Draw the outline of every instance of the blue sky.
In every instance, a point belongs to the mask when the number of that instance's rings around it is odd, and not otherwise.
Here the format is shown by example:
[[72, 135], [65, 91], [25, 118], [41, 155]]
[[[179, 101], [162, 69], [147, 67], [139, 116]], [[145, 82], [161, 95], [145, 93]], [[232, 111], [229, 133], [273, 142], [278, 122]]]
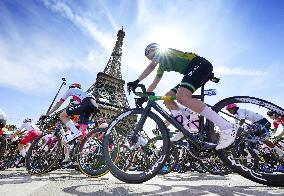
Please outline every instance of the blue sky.
[[[213, 104], [222, 99], [229, 96], [242, 95], [254, 96], [269, 100], [283, 107], [283, 92], [284, 84], [282, 79], [284, 70], [284, 0], [252, 0], [248, 1], [242, 0], [148, 0], [91, 0], [30, 0], [26, 1], [16, 0], [0, 0], [0, 107], [7, 114], [9, 122], [19, 126], [23, 118], [30, 117], [36, 119], [47, 110], [61, 82], [61, 77], [66, 77], [68, 83], [81, 82], [85, 90], [94, 83], [98, 72], [103, 71], [115, 44], [117, 31], [123, 26], [126, 33], [124, 40], [122, 62], [122, 72], [125, 82], [135, 80], [149, 62], [144, 55], [144, 48], [148, 43], [157, 42], [166, 46], [190, 52], [195, 52], [211, 61], [214, 66], [214, 71], [221, 80], [219, 84], [208, 83], [207, 88], [217, 88], [217, 95], [207, 99], [208, 103]], [[181, 81], [182, 76], [173, 72], [165, 74], [155, 93], [162, 94]], [[153, 72], [144, 83], [149, 84], [155, 75]], [[134, 97], [129, 95], [130, 100]]]

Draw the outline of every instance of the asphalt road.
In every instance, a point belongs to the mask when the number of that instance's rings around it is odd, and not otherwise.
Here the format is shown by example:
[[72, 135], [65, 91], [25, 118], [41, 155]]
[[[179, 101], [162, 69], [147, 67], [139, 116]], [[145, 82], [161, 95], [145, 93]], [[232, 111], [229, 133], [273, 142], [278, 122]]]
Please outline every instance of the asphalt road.
[[252, 182], [238, 175], [232, 174], [225, 176], [218, 176], [206, 174], [192, 173], [178, 174], [180, 173], [172, 173], [165, 175], [159, 175], [152, 179], [142, 184], [126, 184], [116, 179], [110, 174], [94, 179], [89, 178], [74, 170], [59, 170], [40, 176], [31, 176], [23, 169], [11, 169], [4, 171], [0, 171], [0, 196], [7, 196], [13, 195], [18, 196], [39, 196], [52, 195], [56, 196], [67, 195], [83, 195], [81, 196], [102, 195], [225, 195], [236, 195], [240, 196], [247, 195], [284, 195], [284, 188], [269, 187]]

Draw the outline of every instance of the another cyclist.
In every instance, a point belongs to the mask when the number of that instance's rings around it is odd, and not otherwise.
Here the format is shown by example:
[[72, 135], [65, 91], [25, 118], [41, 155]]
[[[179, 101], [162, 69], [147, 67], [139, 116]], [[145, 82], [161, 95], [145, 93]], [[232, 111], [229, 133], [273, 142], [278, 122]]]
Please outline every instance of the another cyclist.
[[[165, 71], [174, 71], [184, 75], [180, 83], [168, 92], [165, 96], [176, 96], [178, 102], [184, 106], [200, 114], [218, 126], [221, 130], [219, 140], [216, 149], [222, 149], [227, 147], [234, 142], [236, 135], [236, 130], [234, 130], [233, 125], [227, 121], [200, 100], [193, 98], [192, 95], [195, 91], [209, 80], [209, 77], [212, 73], [213, 67], [210, 62], [194, 53], [189, 53], [170, 48], [164, 51], [159, 50], [159, 45], [156, 43], [150, 43], [145, 49], [145, 55], [151, 62], [142, 73], [137, 80], [127, 83], [128, 89], [129, 90], [137, 87], [138, 83], [144, 79], [159, 65], [156, 76], [146, 92], [153, 92], [160, 81]], [[166, 106], [171, 112], [174, 117], [184, 126], [187, 131], [191, 132], [189, 127], [185, 118], [179, 118], [182, 114], [176, 102], [171, 100], [169, 100], [164, 102]], [[180, 119], [185, 119], [185, 120], [178, 120]]]
[[284, 135], [284, 117], [280, 116], [280, 115], [273, 111], [268, 111], [267, 114], [273, 121], [273, 127], [275, 128], [273, 128], [275, 132], [276, 132], [279, 126], [280, 123], [283, 127], [283, 129], [281, 133], [281, 134], [278, 135], [278, 137], [283, 137]]
[[[241, 109], [235, 104], [230, 104], [226, 106], [226, 110], [230, 112], [229, 113], [233, 114], [237, 119], [236, 118], [236, 123], [240, 126], [242, 126], [245, 122], [245, 120], [247, 120], [254, 124], [257, 124], [262, 126], [262, 135], [267, 134], [269, 135], [270, 133], [269, 129], [270, 129], [271, 124], [266, 118], [259, 114], [249, 110], [245, 109]], [[239, 119], [241, 120], [238, 120]]]
[[25, 118], [22, 125], [12, 136], [12, 138], [14, 138], [18, 136], [16, 135], [21, 135], [25, 133], [25, 136], [21, 140], [18, 145], [18, 149], [20, 153], [20, 154], [17, 161], [16, 160], [16, 165], [17, 165], [22, 162], [26, 155], [26, 153], [29, 148], [31, 142], [35, 139], [42, 134], [42, 133], [38, 127], [33, 123], [31, 118]]
[[[66, 141], [68, 142], [73, 140], [76, 138], [80, 137], [87, 127], [87, 122], [91, 114], [95, 112], [98, 112], [98, 106], [96, 102], [94, 97], [90, 94], [82, 90], [81, 85], [82, 84], [74, 83], [69, 86], [69, 88], [63, 96], [46, 115], [48, 116], [57, 110], [64, 102], [67, 98], [71, 96], [78, 104], [63, 110], [60, 115], [60, 118], [65, 125], [70, 129], [72, 133], [66, 137]], [[80, 115], [80, 131], [78, 130], [73, 122], [69, 117], [75, 115]]]
[[[259, 128], [255, 134], [260, 136], [264, 137], [264, 139], [263, 143], [267, 145], [269, 148], [273, 149], [277, 152], [280, 157], [283, 157], [284, 155], [284, 151], [280, 149], [280, 148], [276, 146], [270, 141], [269, 140], [269, 136], [270, 138], [271, 134], [270, 130], [271, 124], [266, 118], [259, 114], [249, 110], [245, 109], [241, 109], [235, 104], [230, 104], [226, 106], [226, 110], [227, 110], [237, 118], [236, 122], [237, 122], [239, 126], [242, 126], [245, 122], [246, 119], [255, 125], [257, 125]], [[239, 120], [237, 120], [237, 119], [241, 119]]]

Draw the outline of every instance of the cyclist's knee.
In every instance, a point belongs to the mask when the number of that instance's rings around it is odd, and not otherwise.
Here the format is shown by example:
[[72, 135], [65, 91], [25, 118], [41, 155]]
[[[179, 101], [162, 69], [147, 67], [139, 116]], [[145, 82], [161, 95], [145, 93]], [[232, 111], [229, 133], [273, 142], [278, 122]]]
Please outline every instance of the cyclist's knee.
[[191, 98], [192, 97], [187, 97], [182, 94], [178, 93], [177, 92], [176, 98], [177, 102], [183, 105], [186, 103], [184, 102], [188, 102]]
[[176, 94], [176, 98], [179, 103], [183, 105], [185, 104], [183, 103], [190, 102], [190, 99], [192, 99], [192, 93], [188, 90], [182, 87], [180, 88], [179, 89]]

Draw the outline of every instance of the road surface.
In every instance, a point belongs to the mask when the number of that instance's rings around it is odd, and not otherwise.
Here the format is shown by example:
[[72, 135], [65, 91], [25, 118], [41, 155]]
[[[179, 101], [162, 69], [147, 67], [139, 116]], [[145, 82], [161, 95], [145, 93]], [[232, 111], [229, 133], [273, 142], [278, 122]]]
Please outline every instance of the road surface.
[[59, 170], [40, 176], [31, 176], [22, 168], [20, 169], [11, 169], [4, 171], [0, 171], [0, 195], [5, 196], [15, 195], [16, 196], [47, 196], [51, 195], [62, 196], [80, 195], [84, 196], [99, 195], [182, 195], [222, 195], [226, 196], [231, 195], [262, 195], [284, 195], [284, 188], [269, 187], [255, 183], [235, 174], [231, 174], [227, 176], [218, 176], [206, 174], [192, 173], [178, 174], [180, 173], [172, 173], [165, 175], [159, 175], [152, 179], [142, 184], [126, 184], [114, 178], [110, 173], [102, 177], [93, 179], [85, 176], [75, 170]]

